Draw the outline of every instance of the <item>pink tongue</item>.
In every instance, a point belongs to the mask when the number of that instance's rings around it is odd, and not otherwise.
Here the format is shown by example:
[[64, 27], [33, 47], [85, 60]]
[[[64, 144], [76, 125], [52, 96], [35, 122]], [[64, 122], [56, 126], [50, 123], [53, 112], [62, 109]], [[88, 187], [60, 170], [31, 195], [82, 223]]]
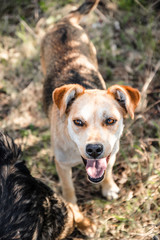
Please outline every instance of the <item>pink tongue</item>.
[[102, 176], [107, 167], [107, 163], [106, 158], [101, 158], [103, 159], [96, 159], [98, 160], [90, 159], [92, 160], [87, 160], [86, 169], [88, 175], [92, 178], [98, 178]]

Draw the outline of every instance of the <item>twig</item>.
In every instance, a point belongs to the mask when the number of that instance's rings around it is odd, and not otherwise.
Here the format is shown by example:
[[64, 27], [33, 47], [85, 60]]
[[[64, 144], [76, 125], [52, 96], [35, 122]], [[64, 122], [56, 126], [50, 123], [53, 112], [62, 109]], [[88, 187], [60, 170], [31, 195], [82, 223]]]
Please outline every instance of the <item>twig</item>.
[[147, 93], [147, 94], [156, 93], [160, 93], [160, 89], [158, 89], [151, 91], [152, 90], [148, 90]]
[[160, 0], [158, 0], [154, 2], [151, 6], [152, 8], [158, 3], [160, 3]]
[[22, 24], [31, 35], [35, 38], [36, 38], [36, 35], [29, 25], [22, 19], [20, 19], [20, 20]]
[[160, 61], [158, 61], [155, 67], [155, 70], [154, 71], [150, 73], [149, 77], [147, 78], [145, 83], [142, 89], [141, 94], [141, 102], [138, 108], [137, 107], [137, 111], [141, 111], [145, 112], [145, 111], [147, 104], [147, 99], [146, 101], [147, 95], [147, 91], [149, 87], [149, 86], [153, 80], [156, 74], [160, 67]]
[[160, 100], [157, 100], [157, 101], [149, 106], [144, 112], [145, 113], [151, 109], [152, 108], [159, 103], [160, 103]]
[[159, 142], [160, 140], [159, 138], [148, 138], [143, 140], [145, 142]]
[[110, 23], [110, 22], [106, 17], [99, 9], [95, 9], [95, 12], [98, 13], [96, 14], [100, 16], [105, 23]]
[[142, 89], [142, 94], [147, 91], [148, 88], [150, 84], [154, 78], [156, 74], [160, 67], [160, 62], [159, 60], [157, 64], [156, 64], [154, 72], [151, 72], [151, 73], [147, 80]]
[[34, 15], [36, 20], [39, 19], [39, 13], [38, 0], [34, 0], [35, 7], [34, 11]]
[[144, 9], [147, 13], [149, 11], [137, 0], [135, 0], [135, 1], [142, 9], [143, 7], [143, 11]]

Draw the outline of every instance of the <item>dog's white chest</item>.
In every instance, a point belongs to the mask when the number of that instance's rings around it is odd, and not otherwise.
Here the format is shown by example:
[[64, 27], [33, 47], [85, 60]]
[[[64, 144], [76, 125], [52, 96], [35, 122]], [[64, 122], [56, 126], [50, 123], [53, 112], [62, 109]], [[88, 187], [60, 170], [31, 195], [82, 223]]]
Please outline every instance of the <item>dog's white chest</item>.
[[[66, 148], [64, 150], [63, 146], [59, 147], [56, 147], [55, 150], [55, 156], [57, 161], [65, 166], [72, 167], [77, 165], [81, 163], [82, 163], [82, 159], [79, 152], [77, 148], [74, 143], [73, 143], [69, 142], [71, 143], [66, 145], [69, 145], [64, 147]], [[73, 144], [75, 145], [73, 146], [72, 146]]]

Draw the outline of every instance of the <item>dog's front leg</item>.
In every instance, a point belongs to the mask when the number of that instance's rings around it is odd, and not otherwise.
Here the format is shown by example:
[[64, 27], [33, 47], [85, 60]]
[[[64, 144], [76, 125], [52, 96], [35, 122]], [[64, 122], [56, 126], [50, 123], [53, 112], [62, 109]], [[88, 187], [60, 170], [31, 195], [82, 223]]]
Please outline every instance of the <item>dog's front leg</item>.
[[102, 195], [105, 197], [109, 200], [116, 199], [118, 198], [118, 194], [120, 189], [119, 188], [114, 181], [112, 172], [113, 166], [115, 162], [116, 158], [116, 154], [113, 154], [110, 158], [108, 165], [106, 170], [105, 177], [102, 183]]
[[72, 204], [76, 204], [77, 201], [74, 188], [72, 177], [72, 170], [71, 168], [67, 166], [63, 166], [57, 161], [55, 161], [56, 165], [56, 167], [58, 174], [60, 178], [61, 183], [62, 191], [63, 196], [66, 201], [72, 203]]

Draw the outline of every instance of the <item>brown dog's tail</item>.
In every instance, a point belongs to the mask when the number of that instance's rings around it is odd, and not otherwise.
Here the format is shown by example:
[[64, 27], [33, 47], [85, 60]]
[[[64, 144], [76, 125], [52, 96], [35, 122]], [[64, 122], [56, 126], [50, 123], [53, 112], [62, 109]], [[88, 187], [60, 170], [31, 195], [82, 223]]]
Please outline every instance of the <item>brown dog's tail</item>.
[[86, 0], [79, 8], [74, 11], [71, 11], [68, 17], [66, 18], [69, 18], [70, 21], [75, 23], [79, 23], [80, 20], [83, 16], [88, 14], [96, 8], [100, 0]]

